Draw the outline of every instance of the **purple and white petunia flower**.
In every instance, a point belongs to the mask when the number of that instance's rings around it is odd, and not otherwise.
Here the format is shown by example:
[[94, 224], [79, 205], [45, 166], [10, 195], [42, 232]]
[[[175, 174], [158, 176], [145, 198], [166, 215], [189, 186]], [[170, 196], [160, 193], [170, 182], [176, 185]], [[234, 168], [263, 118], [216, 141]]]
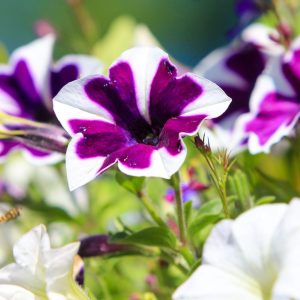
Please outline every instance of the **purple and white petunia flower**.
[[[98, 60], [89, 56], [79, 55], [70, 55], [63, 58], [52, 67], [52, 56], [54, 41], [54, 35], [48, 35], [19, 48], [12, 53], [9, 64], [0, 66], [0, 111], [11, 115], [45, 123], [57, 124], [57, 120], [53, 112], [52, 103], [52, 99], [65, 84], [86, 75], [98, 73], [102, 67]], [[28, 157], [38, 162], [53, 162], [61, 159], [61, 155], [57, 153], [44, 151], [29, 147], [18, 141], [8, 140], [0, 140], [0, 159], [2, 159], [14, 149], [22, 149]]]
[[245, 131], [249, 133], [249, 149], [251, 153], [269, 152], [272, 145], [278, 142], [285, 136], [290, 135], [295, 126], [298, 122], [300, 115], [300, 38], [297, 38], [292, 44], [289, 50], [273, 58], [265, 72], [260, 76], [258, 80], [251, 98], [251, 112], [245, 118], [246, 120]]
[[[270, 36], [278, 37], [275, 31], [263, 25], [258, 24], [254, 24], [245, 29], [242, 33], [240, 40], [236, 40], [231, 45], [216, 50], [210, 54], [199, 63], [194, 70], [196, 74], [201, 74], [216, 83], [232, 98], [232, 102], [228, 110], [218, 118], [214, 119], [210, 124], [211, 129], [208, 133], [209, 138], [212, 148], [225, 147], [235, 152], [239, 149], [243, 148], [247, 141], [247, 134], [243, 128], [244, 121], [242, 116], [250, 111], [250, 98], [254, 88], [257, 78], [264, 70], [269, 59], [284, 48], [277, 43]], [[228, 146], [228, 139], [232, 142]]]
[[140, 47], [127, 50], [114, 62], [109, 71], [109, 78], [102, 76], [90, 76], [67, 84], [54, 99], [54, 110], [58, 119], [66, 130], [72, 137], [66, 155], [66, 163], [69, 186], [71, 191], [88, 182], [117, 162], [120, 171], [133, 176], [153, 176], [168, 178], [177, 171], [184, 161], [186, 154], [186, 148], [182, 140], [185, 135], [194, 135], [198, 130], [201, 123], [204, 119], [217, 117], [226, 110], [230, 102], [230, 98], [214, 83], [190, 73], [177, 77], [176, 68], [170, 62], [166, 53], [157, 48]]

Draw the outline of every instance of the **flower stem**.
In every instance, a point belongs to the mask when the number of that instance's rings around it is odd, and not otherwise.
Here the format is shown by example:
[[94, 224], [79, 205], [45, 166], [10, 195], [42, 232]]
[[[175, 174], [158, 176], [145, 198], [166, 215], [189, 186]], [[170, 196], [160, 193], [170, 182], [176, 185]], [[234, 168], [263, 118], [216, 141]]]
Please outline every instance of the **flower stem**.
[[150, 200], [146, 194], [143, 192], [141, 191], [137, 193], [137, 196], [141, 201], [143, 205], [146, 209], [151, 217], [157, 225], [164, 227], [166, 227], [166, 225], [165, 223], [159, 215], [156, 210], [153, 206]]
[[187, 242], [187, 229], [185, 217], [183, 208], [183, 204], [181, 188], [180, 183], [180, 176], [178, 172], [171, 177], [171, 184], [175, 192], [175, 196], [176, 208], [178, 222], [179, 230], [180, 240], [184, 246]]

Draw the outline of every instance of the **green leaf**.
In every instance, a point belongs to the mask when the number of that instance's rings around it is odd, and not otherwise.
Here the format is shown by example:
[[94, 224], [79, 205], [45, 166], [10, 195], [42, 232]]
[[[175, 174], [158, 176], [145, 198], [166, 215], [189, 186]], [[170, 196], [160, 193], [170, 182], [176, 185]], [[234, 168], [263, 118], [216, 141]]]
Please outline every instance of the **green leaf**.
[[267, 204], [274, 202], [276, 198], [275, 196], [269, 195], [271, 196], [266, 196], [260, 198], [260, 200], [259, 198], [255, 204], [256, 206], [260, 205]]
[[137, 177], [129, 176], [121, 172], [117, 171], [116, 176], [116, 181], [124, 188], [128, 191], [135, 194], [139, 193], [142, 190], [145, 179], [145, 177]]
[[192, 221], [188, 229], [189, 233], [190, 236], [192, 237], [196, 234], [198, 233], [204, 228], [209, 225], [214, 224], [221, 220], [223, 217], [223, 215], [221, 214], [200, 214]]
[[118, 241], [119, 242], [130, 244], [138, 244], [142, 245], [153, 246], [164, 247], [174, 249], [176, 246], [176, 241], [177, 241], [176, 237], [169, 229], [160, 227], [149, 227], [126, 237]]
[[186, 222], [188, 225], [191, 217], [192, 211], [192, 203], [193, 205], [192, 201], [187, 201], [189, 202], [184, 203], [184, 213]]
[[201, 205], [198, 215], [201, 214], [218, 214], [222, 212], [223, 208], [222, 203], [220, 199], [213, 199]]

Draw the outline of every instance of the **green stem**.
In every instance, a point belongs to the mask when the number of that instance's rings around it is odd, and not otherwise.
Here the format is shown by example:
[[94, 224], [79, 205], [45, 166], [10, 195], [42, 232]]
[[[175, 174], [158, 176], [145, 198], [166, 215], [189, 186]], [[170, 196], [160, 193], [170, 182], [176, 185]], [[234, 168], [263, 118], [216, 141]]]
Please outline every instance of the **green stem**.
[[179, 174], [177, 171], [171, 178], [171, 184], [175, 192], [175, 196], [176, 208], [178, 224], [179, 228], [180, 240], [184, 246], [187, 242], [187, 229], [185, 217], [183, 207], [182, 192], [181, 194], [180, 178]]
[[214, 166], [210, 159], [204, 154], [204, 157], [209, 167], [210, 173], [211, 173], [211, 177], [213, 182], [216, 187], [218, 193], [221, 199], [224, 213], [226, 217], [226, 218], [230, 218], [229, 210], [228, 207], [227, 202], [226, 183], [227, 173], [225, 176], [225, 182], [221, 183], [220, 180], [219, 176], [216, 171]]
[[144, 192], [139, 192], [137, 195], [137, 196], [141, 201], [144, 206], [150, 215], [157, 225], [164, 227], [166, 227], [166, 225], [165, 223], [159, 215], [156, 210], [153, 206], [151, 201]]

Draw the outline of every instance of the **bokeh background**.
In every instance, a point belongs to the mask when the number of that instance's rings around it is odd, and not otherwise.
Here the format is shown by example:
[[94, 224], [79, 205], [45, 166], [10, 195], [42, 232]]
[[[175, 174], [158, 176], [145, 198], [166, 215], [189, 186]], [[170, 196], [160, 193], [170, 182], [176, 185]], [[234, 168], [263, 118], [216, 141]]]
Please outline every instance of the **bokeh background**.
[[[108, 0], [85, 0], [85, 5], [89, 14], [96, 22], [96, 32], [94, 38], [100, 39], [106, 35], [114, 19], [121, 16], [129, 16], [137, 22], [146, 24], [164, 48], [176, 59], [190, 66], [195, 65], [205, 54], [229, 41], [228, 32], [236, 22], [236, 17], [234, 11], [234, 0]], [[57, 56], [66, 52], [70, 52], [68, 42], [78, 39], [80, 35], [80, 28], [73, 11], [67, 1], [61, 0], [1, 0], [0, 8], [0, 39], [10, 51], [17, 47], [30, 41], [36, 36], [33, 29], [36, 21], [42, 19], [47, 20], [55, 26], [57, 30], [64, 38], [64, 42], [58, 45]], [[82, 52], [86, 52], [89, 47], [82, 46]], [[73, 0], [68, 2], [77, 2]]]

